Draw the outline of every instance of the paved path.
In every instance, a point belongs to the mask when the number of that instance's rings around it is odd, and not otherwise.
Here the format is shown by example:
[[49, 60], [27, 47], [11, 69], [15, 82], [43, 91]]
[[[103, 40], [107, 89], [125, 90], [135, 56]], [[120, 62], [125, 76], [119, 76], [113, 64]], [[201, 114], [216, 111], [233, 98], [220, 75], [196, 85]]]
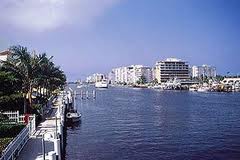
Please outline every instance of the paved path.
[[[43, 134], [48, 135], [45, 133], [54, 133], [56, 130], [56, 125], [55, 127], [56, 122], [55, 117], [57, 110], [56, 108], [52, 108], [47, 117], [46, 120], [39, 124], [34, 135], [30, 138], [26, 145], [21, 152], [18, 158], [16, 159], [21, 160], [31, 160], [42, 159], [42, 136]], [[51, 151], [54, 151], [54, 143], [50, 141], [45, 141], [45, 153], [47, 153]]]

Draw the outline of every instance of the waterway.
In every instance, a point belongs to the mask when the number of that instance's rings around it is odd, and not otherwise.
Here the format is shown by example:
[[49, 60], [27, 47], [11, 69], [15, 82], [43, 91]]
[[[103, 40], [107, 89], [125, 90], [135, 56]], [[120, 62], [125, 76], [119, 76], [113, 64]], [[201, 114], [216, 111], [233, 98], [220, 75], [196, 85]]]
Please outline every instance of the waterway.
[[81, 123], [67, 129], [67, 135], [66, 160], [149, 160], [192, 160], [196, 159], [207, 160], [224, 160], [228, 159], [235, 160], [240, 160], [240, 93], [202, 93], [182, 91], [161, 91], [149, 89], [116, 88], [97, 90], [97, 96], [96, 100], [82, 100], [78, 95], [76, 106], [78, 110], [82, 113], [82, 119]]

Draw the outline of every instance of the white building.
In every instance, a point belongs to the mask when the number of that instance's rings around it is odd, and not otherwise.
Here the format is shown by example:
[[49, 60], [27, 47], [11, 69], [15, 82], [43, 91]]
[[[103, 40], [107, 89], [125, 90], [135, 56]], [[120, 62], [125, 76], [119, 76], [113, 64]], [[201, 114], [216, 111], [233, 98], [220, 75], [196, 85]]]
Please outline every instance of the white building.
[[113, 69], [108, 75], [108, 80], [110, 84], [114, 84], [115, 82], [115, 71]]
[[168, 58], [164, 61], [160, 61], [156, 62], [155, 68], [156, 68], [155, 76], [158, 81], [158, 83], [166, 82], [171, 79], [176, 78], [181, 80], [185, 80], [189, 79], [189, 68], [188, 63], [180, 59], [172, 58]]
[[86, 82], [91, 83], [93, 83], [101, 81], [105, 79], [107, 79], [107, 78], [104, 74], [96, 73], [92, 75], [87, 77], [86, 80]]
[[145, 78], [147, 83], [151, 82], [152, 80], [152, 69], [149, 67], [148, 67], [141, 65], [132, 65], [127, 67], [122, 67], [116, 68], [112, 70], [114, 72], [115, 78], [114, 78], [116, 83], [136, 84], [140, 79], [142, 77], [144, 77]]
[[114, 78], [116, 83], [129, 83], [131, 76], [130, 77], [131, 73], [130, 74], [131, 69], [128, 67], [118, 67], [120, 68], [116, 68], [112, 70], [114, 72], [115, 78]]
[[207, 65], [204, 65], [200, 66], [193, 66], [192, 69], [192, 77], [216, 77], [216, 67], [211, 66]]
[[152, 71], [151, 70], [152, 74], [152, 80], [158, 79], [156, 77], [156, 67], [154, 67], [151, 69]]

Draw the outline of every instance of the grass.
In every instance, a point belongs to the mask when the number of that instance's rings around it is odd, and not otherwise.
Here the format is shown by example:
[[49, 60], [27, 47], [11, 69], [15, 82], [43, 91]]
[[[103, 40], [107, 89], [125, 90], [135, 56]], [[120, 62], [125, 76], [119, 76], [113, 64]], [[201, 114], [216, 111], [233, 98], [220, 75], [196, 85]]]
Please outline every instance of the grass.
[[0, 138], [0, 156], [2, 152], [13, 139], [14, 138]]

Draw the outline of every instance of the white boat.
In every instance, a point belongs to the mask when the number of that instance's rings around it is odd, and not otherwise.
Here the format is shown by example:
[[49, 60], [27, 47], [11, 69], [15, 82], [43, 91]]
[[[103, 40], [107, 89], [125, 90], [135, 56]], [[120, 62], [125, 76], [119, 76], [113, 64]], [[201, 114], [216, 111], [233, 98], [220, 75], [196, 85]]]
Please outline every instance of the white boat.
[[198, 91], [198, 89], [194, 88], [189, 88], [189, 91]]
[[156, 85], [151, 88], [155, 89], [163, 89], [165, 87], [162, 85]]
[[199, 87], [197, 91], [200, 92], [208, 92], [210, 89], [207, 87], [200, 87], [200, 89]]
[[192, 85], [189, 87], [189, 91], [197, 91], [198, 90], [196, 85]]
[[66, 116], [66, 118], [72, 122], [77, 122], [81, 120], [81, 114], [77, 112], [68, 112]]
[[96, 88], [108, 88], [108, 84], [107, 80], [101, 80], [103, 81], [96, 82], [95, 85]]
[[82, 85], [77, 85], [77, 88], [82, 88]]

